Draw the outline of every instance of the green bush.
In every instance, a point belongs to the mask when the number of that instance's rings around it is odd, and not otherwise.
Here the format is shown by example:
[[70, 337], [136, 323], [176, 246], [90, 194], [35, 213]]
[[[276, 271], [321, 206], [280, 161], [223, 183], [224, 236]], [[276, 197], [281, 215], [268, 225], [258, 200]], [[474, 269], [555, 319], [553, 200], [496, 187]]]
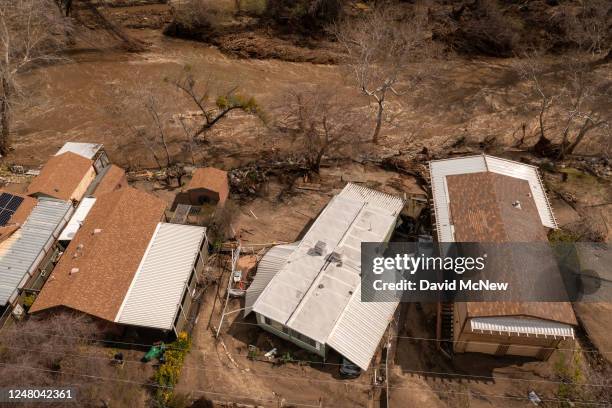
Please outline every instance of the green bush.
[[35, 294], [32, 294], [25, 296], [23, 300], [23, 305], [26, 311], [31, 307], [34, 302], [36, 298], [36, 296]]
[[167, 406], [174, 398], [173, 390], [178, 380], [185, 358], [191, 347], [191, 339], [187, 333], [181, 332], [173, 343], [170, 343], [164, 354], [165, 362], [159, 366], [154, 375], [154, 381], [159, 387], [156, 392], [156, 398], [163, 406]]

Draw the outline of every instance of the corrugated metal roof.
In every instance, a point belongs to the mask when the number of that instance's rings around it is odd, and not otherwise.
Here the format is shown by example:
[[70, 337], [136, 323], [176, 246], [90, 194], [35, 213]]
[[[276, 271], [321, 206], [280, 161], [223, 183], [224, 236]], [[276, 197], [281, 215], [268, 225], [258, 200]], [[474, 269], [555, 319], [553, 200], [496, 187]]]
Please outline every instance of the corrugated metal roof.
[[54, 243], [73, 212], [73, 208], [71, 203], [48, 198], [41, 198], [19, 230], [1, 244], [0, 249], [0, 304], [4, 304], [12, 300], [11, 297], [17, 294], [18, 289], [22, 287], [30, 276], [32, 271], [37, 267], [44, 254]]
[[165, 223], [159, 223], [153, 235], [116, 317], [114, 321], [124, 324], [156, 328], [164, 330], [171, 330], [181, 302], [183, 294], [205, 238], [206, 229], [202, 227]]
[[73, 142], [66, 142], [55, 155], [55, 157], [66, 152], [71, 152], [79, 155], [88, 159], [92, 159], [103, 146], [102, 144], [89, 143]]
[[530, 335], [550, 337], [574, 338], [574, 331], [572, 327], [566, 324], [538, 319], [529, 319], [514, 317], [479, 317], [479, 318], [470, 318], [471, 330], [484, 333], [506, 335]]
[[[353, 362], [361, 361], [360, 366], [366, 370], [373, 353], [369, 355], [369, 350], [375, 350], [380, 340], [377, 329], [357, 339], [350, 338], [350, 330], [342, 328], [335, 331], [337, 322], [348, 322], [360, 325], [367, 331], [372, 320], [380, 319], [384, 321], [391, 317], [381, 313], [380, 307], [373, 303], [361, 303], [360, 298], [352, 300], [360, 285], [361, 243], [384, 241], [390, 237], [404, 204], [402, 199], [349, 183], [325, 208], [278, 273], [274, 276], [253, 305], [253, 310], [321, 343], [326, 343], [335, 330], [334, 343], [339, 345], [355, 342], [351, 351], [347, 348], [344, 355]], [[317, 255], [313, 249], [319, 241], [325, 243], [324, 256]], [[327, 261], [332, 251], [342, 256], [341, 264]], [[387, 308], [391, 315], [397, 306], [396, 302]], [[358, 303], [359, 312], [351, 311]]]
[[58, 240], [63, 241], [72, 240], [76, 233], [80, 228], [86, 217], [96, 201], [96, 198], [86, 197], [81, 201], [70, 220], [60, 235]]
[[344, 356], [363, 369], [367, 369], [389, 324], [392, 319], [398, 304], [394, 299], [387, 302], [361, 302], [361, 287], [358, 286], [349, 303], [335, 325], [326, 343]]
[[246, 317], [252, 310], [253, 305], [270, 281], [279, 271], [283, 266], [291, 254], [297, 247], [299, 242], [295, 243], [275, 246], [269, 249], [264, 255], [258, 264], [257, 268], [257, 272], [253, 280], [247, 290], [245, 298], [245, 309], [244, 316]]
[[491, 172], [527, 181], [530, 187], [542, 224], [550, 228], [557, 228], [556, 222], [550, 206], [537, 168], [526, 164], [487, 155], [480, 155], [432, 161], [429, 164], [433, 202], [437, 232], [439, 242], [454, 242], [454, 230], [450, 218], [448, 189], [446, 183], [446, 176], [482, 172]]

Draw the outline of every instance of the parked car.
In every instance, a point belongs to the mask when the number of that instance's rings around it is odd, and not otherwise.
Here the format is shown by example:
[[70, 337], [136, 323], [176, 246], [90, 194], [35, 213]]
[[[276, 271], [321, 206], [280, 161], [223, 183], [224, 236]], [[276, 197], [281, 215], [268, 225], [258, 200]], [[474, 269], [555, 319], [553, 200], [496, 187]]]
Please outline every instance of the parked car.
[[356, 365], [349, 360], [343, 357], [339, 372], [341, 377], [345, 379], [350, 379], [359, 377], [361, 373], [361, 368]]

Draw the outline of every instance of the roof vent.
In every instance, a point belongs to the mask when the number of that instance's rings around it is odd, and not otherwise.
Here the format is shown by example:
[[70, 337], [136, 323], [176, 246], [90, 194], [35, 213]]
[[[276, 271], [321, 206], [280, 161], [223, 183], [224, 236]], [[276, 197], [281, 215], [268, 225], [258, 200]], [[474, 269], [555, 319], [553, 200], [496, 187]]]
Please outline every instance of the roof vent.
[[98, 234], [102, 232], [102, 229], [98, 228], [96, 228], [93, 230], [93, 234], [95, 235]]
[[326, 247], [326, 243], [323, 241], [317, 241], [313, 249], [315, 254], [321, 256], [323, 256], [325, 252]]
[[72, 275], [79, 272], [79, 268], [75, 268], [77, 267], [73, 268], [70, 271], [70, 275]]
[[82, 254], [84, 246], [81, 242], [81, 244], [77, 245], [75, 253], [73, 255], [73, 259], [75, 259], [79, 257]]
[[319, 290], [320, 289], [323, 289], [324, 287], [324, 286], [322, 283], [318, 285]]
[[520, 201], [517, 200], [513, 202], [512, 205], [513, 208], [522, 209]]
[[329, 262], [338, 264], [336, 265], [338, 266], [342, 266], [342, 262], [343, 258], [341, 253], [334, 251], [332, 252], [331, 252], [328, 258]]

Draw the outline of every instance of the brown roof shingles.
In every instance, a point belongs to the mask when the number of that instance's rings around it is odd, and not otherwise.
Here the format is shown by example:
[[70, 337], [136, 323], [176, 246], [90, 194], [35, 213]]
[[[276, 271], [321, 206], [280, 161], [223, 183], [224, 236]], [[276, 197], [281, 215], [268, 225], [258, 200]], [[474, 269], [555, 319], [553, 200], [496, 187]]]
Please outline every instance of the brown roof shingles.
[[59, 306], [65, 306], [110, 321], [114, 321], [144, 253], [157, 225], [161, 221], [166, 207], [165, 202], [151, 195], [129, 187], [99, 196], [85, 221], [68, 247], [29, 312], [35, 312]]
[[[524, 180], [489, 172], [481, 172], [447, 176], [447, 184], [449, 199], [451, 221], [454, 227], [455, 241], [466, 242], [514, 243], [519, 242], [547, 242], [546, 228], [542, 224], [528, 182]], [[562, 302], [467, 302], [468, 317], [509, 316], [527, 316], [557, 321], [573, 325], [578, 325], [570, 303]], [[520, 255], [514, 254], [517, 259], [515, 267], [522, 262], [533, 262], [533, 259], [520, 259]], [[516, 202], [520, 202], [520, 210], [512, 205]], [[536, 262], [549, 262], [543, 259]]]
[[68, 201], [72, 198], [72, 194], [92, 167], [93, 161], [72, 152], [67, 152], [60, 155], [51, 157], [43, 167], [40, 173], [30, 184], [27, 189], [27, 194], [31, 195], [40, 194]]
[[127, 179], [125, 171], [121, 168], [115, 165], [111, 164], [100, 182], [96, 187], [92, 194], [94, 197], [98, 197], [102, 195], [119, 189], [128, 186]]
[[219, 202], [224, 204], [229, 194], [228, 175], [226, 171], [211, 167], [207, 167], [205, 168], [199, 168], [195, 170], [187, 187], [187, 190], [202, 188], [219, 193]]

